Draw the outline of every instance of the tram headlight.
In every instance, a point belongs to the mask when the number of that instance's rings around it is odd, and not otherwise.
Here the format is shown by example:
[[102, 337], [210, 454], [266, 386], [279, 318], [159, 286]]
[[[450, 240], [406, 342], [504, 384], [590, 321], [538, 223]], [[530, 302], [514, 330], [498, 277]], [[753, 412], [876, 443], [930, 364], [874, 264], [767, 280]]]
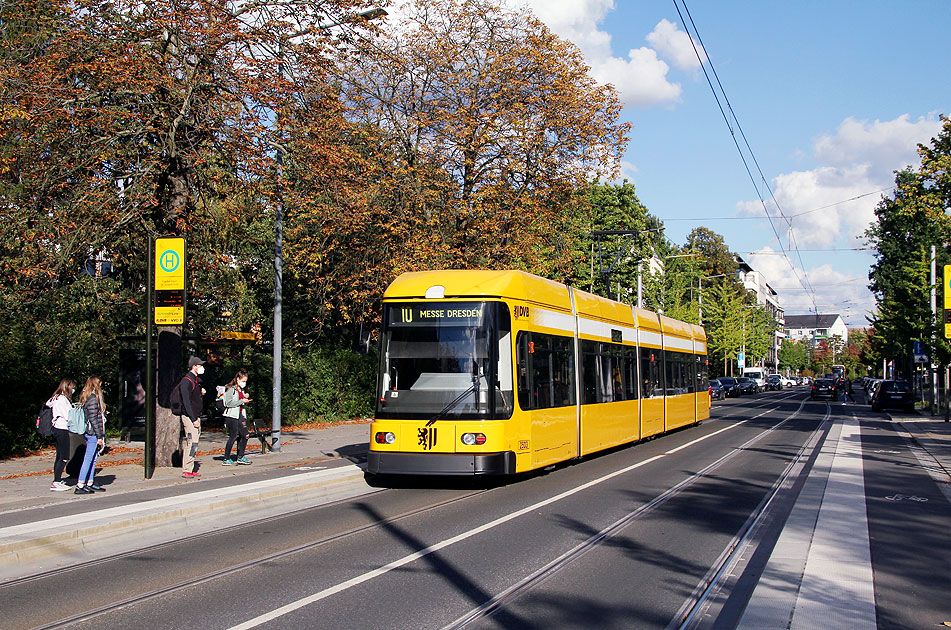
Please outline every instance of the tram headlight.
[[461, 440], [464, 445], [468, 446], [481, 445], [486, 442], [486, 436], [481, 433], [466, 433], [461, 436]]
[[396, 440], [395, 434], [391, 432], [377, 432], [375, 436], [375, 441], [380, 444], [394, 444]]

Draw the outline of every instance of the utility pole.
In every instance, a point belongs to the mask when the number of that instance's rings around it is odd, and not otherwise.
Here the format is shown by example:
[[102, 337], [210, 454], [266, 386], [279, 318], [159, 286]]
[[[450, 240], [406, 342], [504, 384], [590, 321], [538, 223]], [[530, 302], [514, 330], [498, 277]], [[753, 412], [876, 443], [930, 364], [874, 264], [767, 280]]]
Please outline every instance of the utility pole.
[[931, 255], [931, 287], [930, 302], [933, 324], [931, 342], [931, 346], [929, 349], [929, 375], [931, 382], [931, 392], [930, 415], [934, 416], [937, 412], [936, 407], [938, 393], [937, 386], [937, 367], [934, 361], [936, 345], [936, 337], [933, 329], [938, 325], [937, 310], [937, 305], [936, 246], [932, 245], [930, 253]]

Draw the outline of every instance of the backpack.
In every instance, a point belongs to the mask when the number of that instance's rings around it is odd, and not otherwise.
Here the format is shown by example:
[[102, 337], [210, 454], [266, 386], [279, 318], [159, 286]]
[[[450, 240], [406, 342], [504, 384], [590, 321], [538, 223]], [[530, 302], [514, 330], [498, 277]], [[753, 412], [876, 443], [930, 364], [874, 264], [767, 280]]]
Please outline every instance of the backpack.
[[[172, 391], [169, 400], [169, 407], [173, 415], [186, 415], [186, 409], [182, 397], [182, 384], [187, 380], [187, 377], [183, 377]], [[194, 390], [194, 386], [190, 389]]]
[[215, 411], [219, 416], [223, 416], [225, 411], [224, 400], [225, 387], [221, 386], [217, 386], [217, 392], [218, 394], [215, 401]]
[[67, 413], [67, 428], [69, 432], [82, 435], [86, 433], [86, 419], [84, 409], [80, 403], [76, 403]]
[[53, 409], [45, 404], [41, 408], [37, 420], [36, 427], [38, 432], [41, 436], [48, 437], [53, 434]]

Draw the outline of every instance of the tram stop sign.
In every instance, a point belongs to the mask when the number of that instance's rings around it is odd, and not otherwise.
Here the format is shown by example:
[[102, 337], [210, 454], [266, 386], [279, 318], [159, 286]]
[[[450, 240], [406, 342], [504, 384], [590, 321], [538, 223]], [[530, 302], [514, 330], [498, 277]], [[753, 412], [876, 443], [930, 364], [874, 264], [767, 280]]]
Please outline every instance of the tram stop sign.
[[159, 238], [155, 240], [154, 281], [155, 298], [154, 323], [162, 325], [180, 325], [184, 323], [185, 298], [185, 238]]
[[951, 339], [951, 265], [944, 265], [943, 268], [944, 319], [944, 337]]

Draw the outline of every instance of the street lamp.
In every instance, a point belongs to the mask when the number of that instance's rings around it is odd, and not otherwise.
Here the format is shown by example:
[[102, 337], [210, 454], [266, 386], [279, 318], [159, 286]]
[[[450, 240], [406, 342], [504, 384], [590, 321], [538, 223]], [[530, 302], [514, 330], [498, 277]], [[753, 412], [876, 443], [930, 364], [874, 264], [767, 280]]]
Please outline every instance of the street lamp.
[[[275, 206], [274, 308], [272, 374], [273, 379], [272, 406], [271, 450], [280, 452], [281, 447], [282, 389], [282, 298], [283, 254], [283, 195], [280, 191]], [[367, 21], [386, 16], [386, 10], [379, 8], [361, 12], [339, 21], [320, 27], [319, 30], [324, 30], [347, 23], [363, 20]], [[276, 154], [276, 163], [278, 170], [278, 183], [282, 177], [283, 167], [284, 147], [278, 147]], [[284, 72], [283, 63], [283, 52], [280, 52], [281, 60], [279, 71], [282, 77]]]

